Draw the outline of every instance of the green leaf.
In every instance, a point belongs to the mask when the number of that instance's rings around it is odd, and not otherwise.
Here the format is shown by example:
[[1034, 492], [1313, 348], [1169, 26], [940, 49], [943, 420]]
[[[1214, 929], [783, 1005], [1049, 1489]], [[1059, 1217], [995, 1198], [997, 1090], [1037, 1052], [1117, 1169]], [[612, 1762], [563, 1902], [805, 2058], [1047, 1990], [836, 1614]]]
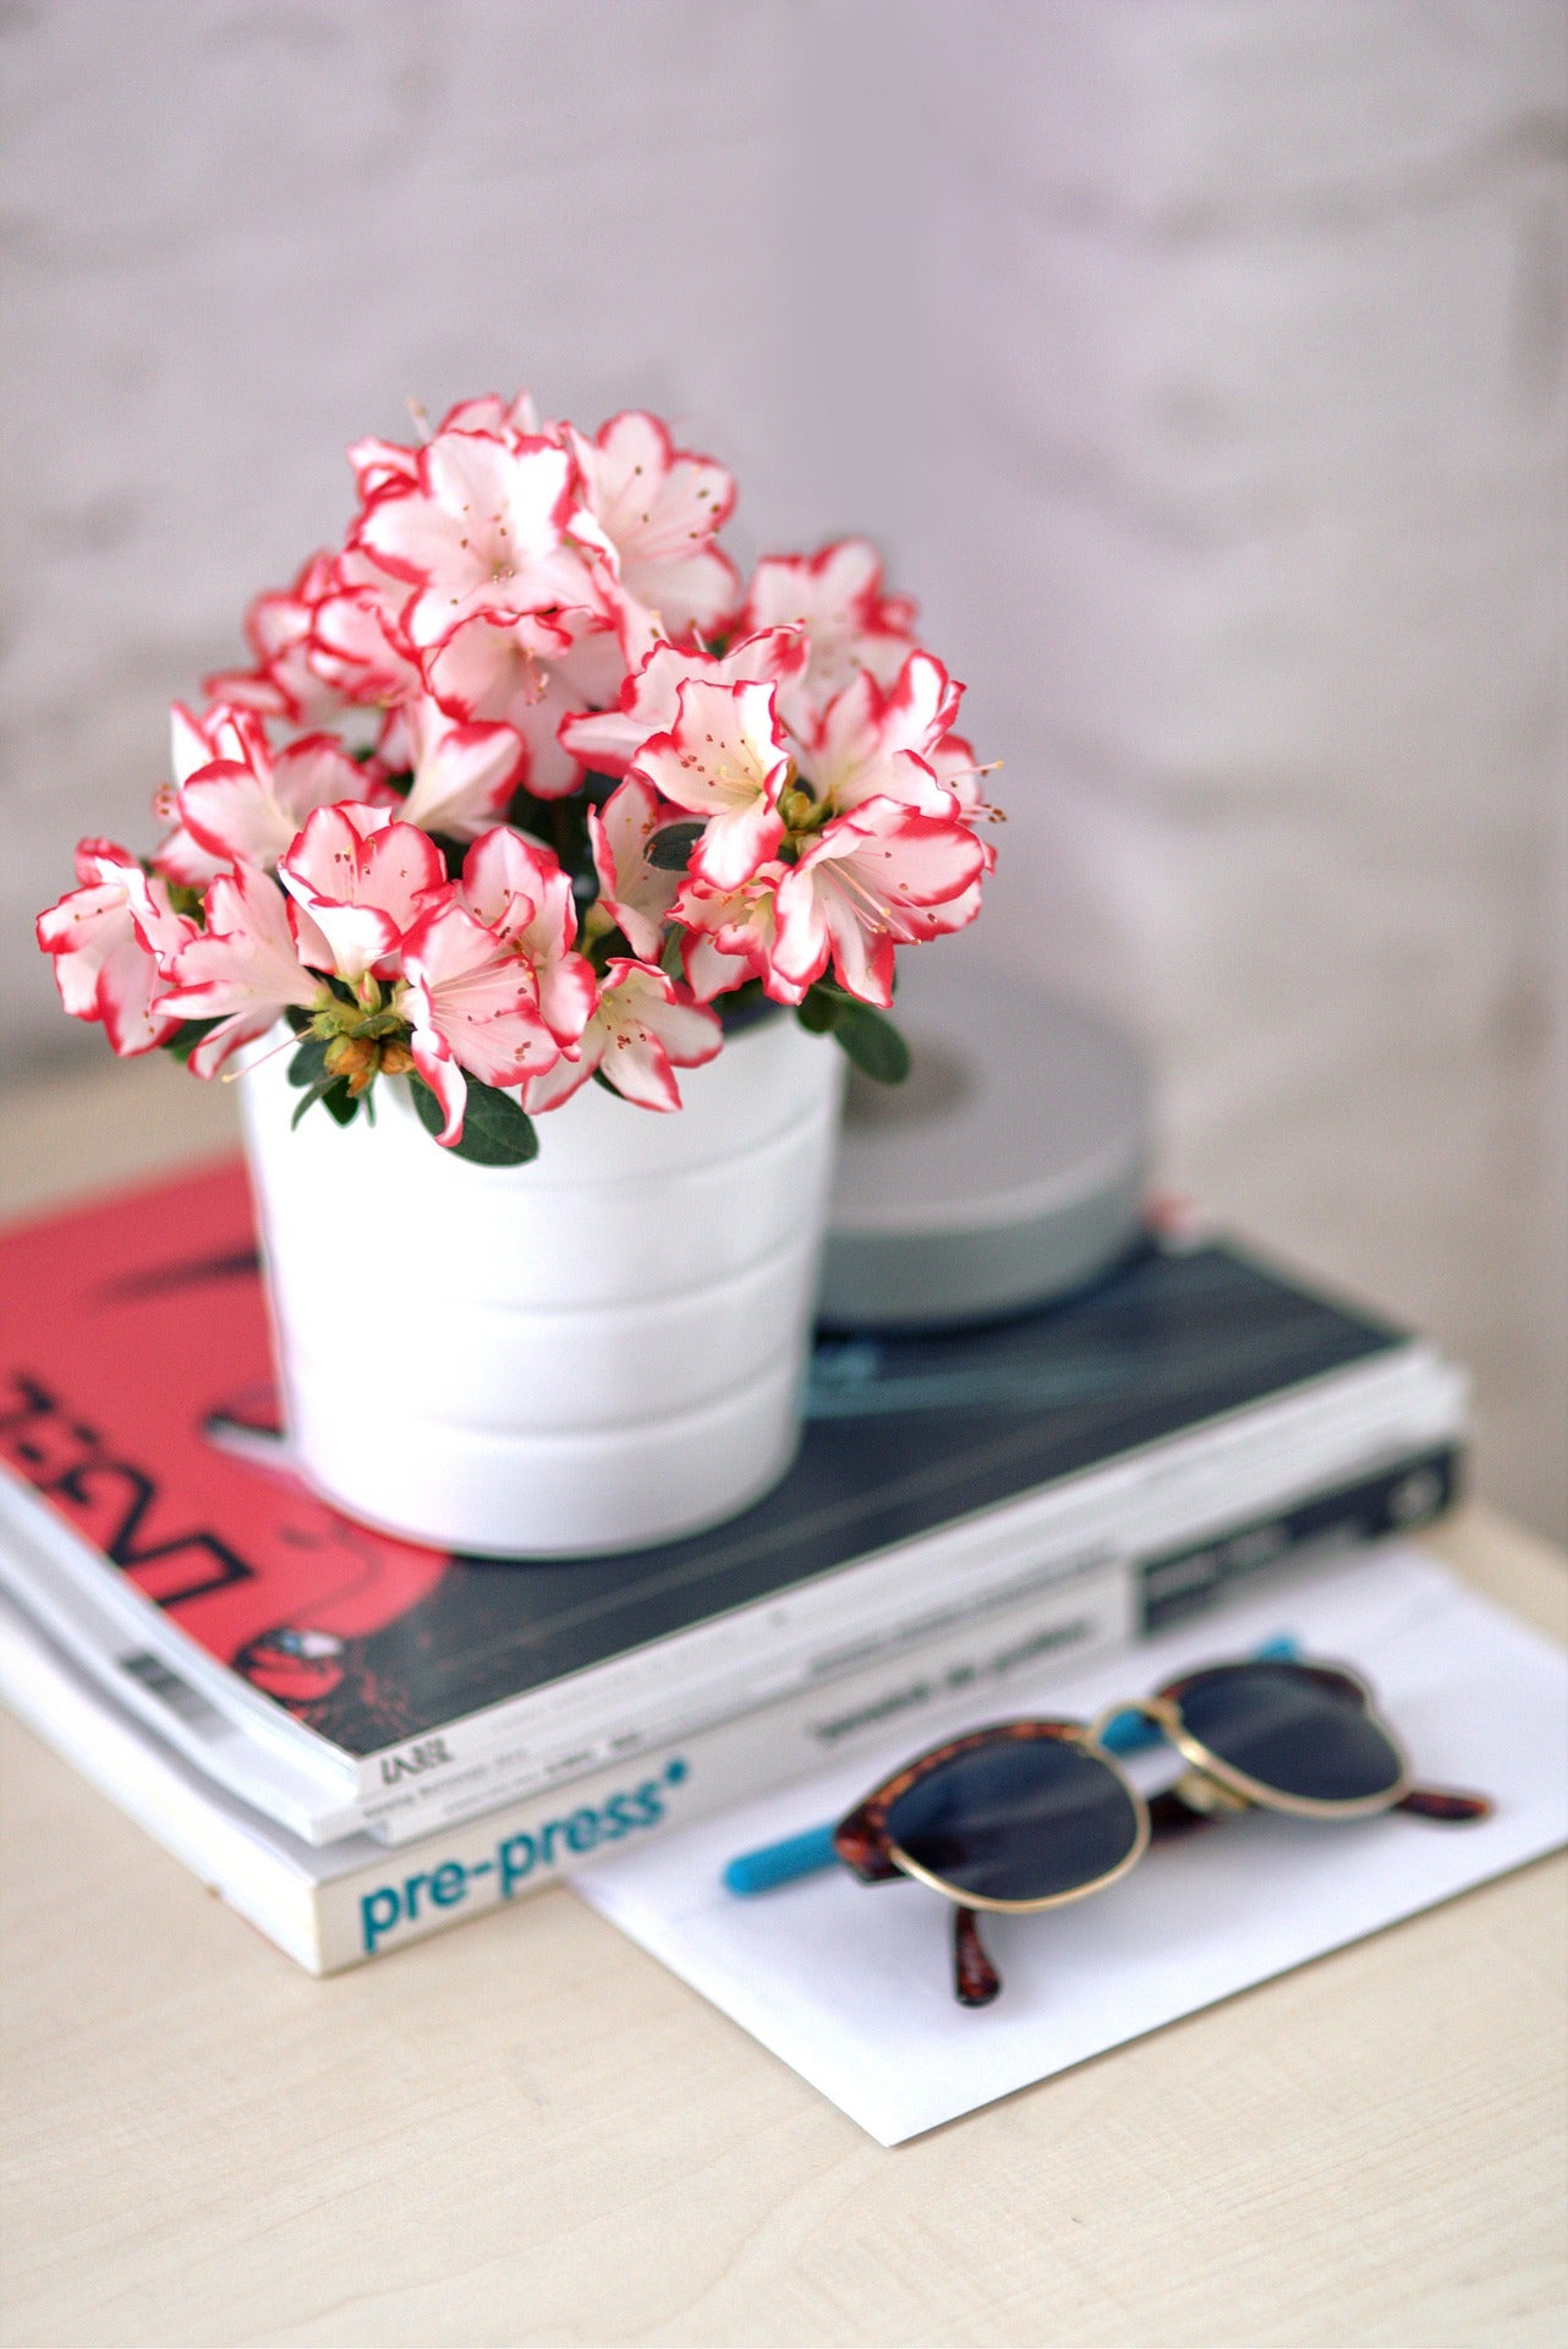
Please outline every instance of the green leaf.
[[408, 1081], [410, 1097], [418, 1119], [428, 1133], [438, 1138], [445, 1122], [440, 1104], [433, 1092], [418, 1075], [410, 1074]]
[[327, 1039], [311, 1037], [300, 1044], [289, 1061], [287, 1073], [289, 1081], [297, 1086], [324, 1089], [327, 1077], [325, 1063]]
[[342, 1127], [352, 1122], [363, 1102], [368, 1105], [369, 1092], [357, 1096], [352, 1093], [346, 1080], [339, 1080], [325, 1090], [321, 1095], [322, 1104]]
[[798, 1008], [796, 1015], [801, 1025], [813, 1034], [830, 1034], [838, 1024], [842, 1005], [847, 999], [842, 995], [821, 985], [814, 985]]
[[[452, 1154], [478, 1164], [498, 1166], [528, 1163], [537, 1156], [539, 1145], [534, 1124], [515, 1101], [464, 1071], [467, 1099], [462, 1137], [452, 1148]], [[440, 1104], [433, 1091], [418, 1076], [409, 1077], [411, 1097], [417, 1113], [428, 1132], [438, 1138], [445, 1123]]]
[[350, 1092], [346, 1080], [325, 1077], [304, 1093], [291, 1119], [291, 1131], [296, 1129], [307, 1110], [319, 1100], [341, 1127], [352, 1122], [359, 1108], [359, 1100]]
[[836, 1040], [860, 1071], [879, 1084], [894, 1085], [903, 1082], [910, 1072], [911, 1060], [909, 1048], [899, 1030], [880, 1010], [853, 999], [844, 999], [833, 1030]]
[[706, 827], [701, 821], [684, 821], [667, 825], [655, 833], [646, 851], [646, 862], [655, 870], [681, 874], [686, 873], [691, 854]]

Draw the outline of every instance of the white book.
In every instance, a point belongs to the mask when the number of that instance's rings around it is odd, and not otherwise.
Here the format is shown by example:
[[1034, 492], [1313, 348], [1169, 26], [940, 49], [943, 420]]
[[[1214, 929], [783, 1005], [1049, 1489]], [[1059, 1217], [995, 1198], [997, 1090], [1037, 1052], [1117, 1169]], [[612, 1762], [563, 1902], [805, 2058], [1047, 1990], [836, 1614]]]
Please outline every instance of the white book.
[[739, 1722], [642, 1753], [622, 1767], [592, 1771], [559, 1793], [537, 1795], [392, 1848], [362, 1833], [325, 1847], [307, 1844], [218, 1785], [82, 1671], [20, 1607], [0, 1595], [0, 1700], [64, 1758], [285, 1953], [315, 1974], [338, 1971], [486, 1912], [651, 1835], [819, 1770], [832, 1755], [857, 1751], [899, 1718], [920, 1723], [959, 1698], [1003, 1702], [1020, 1676], [1033, 1680], [1052, 1657], [1078, 1657], [1125, 1640], [1130, 1630], [1128, 1578], [1116, 1570], [1082, 1575], [1052, 1593], [913, 1650], [894, 1665], [856, 1675], [851, 1685], [766, 1707]]

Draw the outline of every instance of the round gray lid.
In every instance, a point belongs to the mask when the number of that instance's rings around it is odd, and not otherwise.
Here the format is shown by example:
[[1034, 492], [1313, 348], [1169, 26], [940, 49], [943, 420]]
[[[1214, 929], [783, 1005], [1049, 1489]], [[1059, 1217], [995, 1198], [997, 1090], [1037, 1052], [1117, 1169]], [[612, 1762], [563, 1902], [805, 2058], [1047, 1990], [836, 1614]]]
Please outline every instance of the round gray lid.
[[912, 1047], [912, 1073], [903, 1087], [883, 1089], [851, 1072], [825, 1266], [822, 1313], [832, 1323], [912, 1329], [1017, 1310], [1079, 1285], [1129, 1247], [1139, 1228], [1150, 1154], [1152, 1088], [1135, 1048], [1106, 1020], [979, 956], [966, 939], [954, 939], [906, 957], [893, 1017]]

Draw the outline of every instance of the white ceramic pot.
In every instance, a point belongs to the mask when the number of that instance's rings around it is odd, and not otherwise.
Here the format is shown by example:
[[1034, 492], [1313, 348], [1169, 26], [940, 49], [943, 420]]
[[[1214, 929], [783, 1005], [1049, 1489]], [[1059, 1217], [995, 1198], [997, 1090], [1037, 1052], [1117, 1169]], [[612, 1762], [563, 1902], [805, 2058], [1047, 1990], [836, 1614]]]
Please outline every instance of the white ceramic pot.
[[788, 1468], [799, 1435], [799, 1400], [837, 1133], [843, 1056], [785, 1014], [738, 1033], [708, 1066], [678, 1072], [686, 1106], [670, 1115], [642, 1112], [593, 1083], [538, 1122], [542, 1151], [531, 1164], [492, 1170], [453, 1157], [423, 1131], [401, 1081], [377, 1081], [374, 1128], [362, 1113], [346, 1129], [315, 1106], [289, 1131], [301, 1094], [286, 1081], [287, 1052], [254, 1059], [240, 1086], [294, 1463], [321, 1495], [358, 1519], [422, 1542], [484, 1555], [583, 1556], [670, 1539], [721, 1521], [762, 1495]]

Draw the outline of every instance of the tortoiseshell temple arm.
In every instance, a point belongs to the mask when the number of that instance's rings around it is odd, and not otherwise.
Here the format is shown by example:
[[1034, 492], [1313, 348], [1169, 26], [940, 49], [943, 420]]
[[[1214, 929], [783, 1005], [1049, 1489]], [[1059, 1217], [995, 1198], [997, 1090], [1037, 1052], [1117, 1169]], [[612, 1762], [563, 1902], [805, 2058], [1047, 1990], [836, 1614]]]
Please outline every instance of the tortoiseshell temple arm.
[[903, 1873], [888, 1855], [885, 1824], [878, 1799], [873, 1795], [839, 1823], [830, 1838], [835, 1857], [865, 1884], [893, 1880]]
[[998, 1995], [1003, 1984], [983, 1945], [975, 1912], [966, 1907], [955, 1906], [954, 1915], [954, 1994], [959, 2002], [971, 2008], [987, 2005]]
[[1439, 1823], [1457, 1824], [1479, 1822], [1491, 1816], [1494, 1809], [1493, 1800], [1484, 1795], [1436, 1788], [1417, 1786], [1411, 1789], [1394, 1807], [1402, 1812]]
[[[1473, 1823], [1491, 1817], [1495, 1807], [1491, 1798], [1484, 1795], [1428, 1787], [1413, 1787], [1392, 1809], [1446, 1825]], [[1213, 1823], [1217, 1815], [1196, 1808], [1185, 1801], [1177, 1786], [1172, 1786], [1148, 1799], [1151, 1836], [1161, 1841]]]

